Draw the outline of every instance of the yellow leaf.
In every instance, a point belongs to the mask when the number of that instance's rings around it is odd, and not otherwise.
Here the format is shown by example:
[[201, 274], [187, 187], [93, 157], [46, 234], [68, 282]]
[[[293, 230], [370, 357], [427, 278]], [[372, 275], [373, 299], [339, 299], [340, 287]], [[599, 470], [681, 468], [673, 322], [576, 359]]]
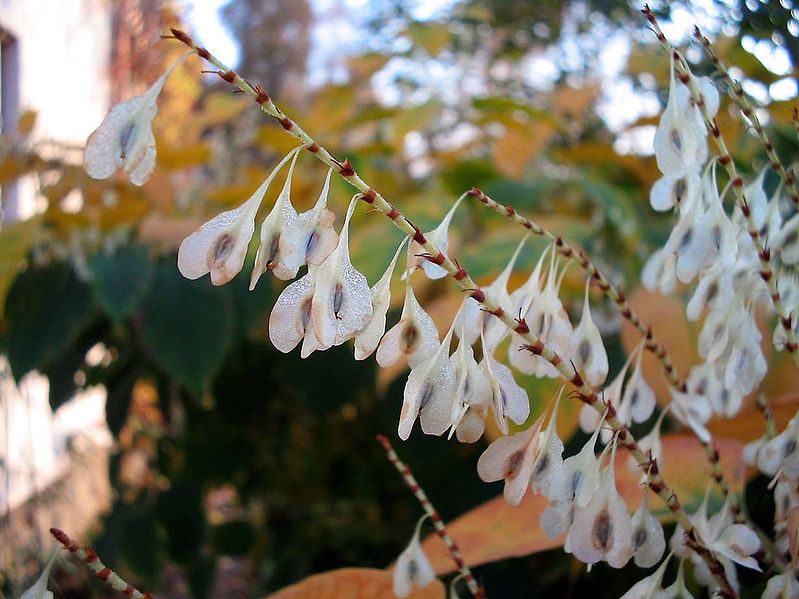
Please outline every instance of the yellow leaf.
[[371, 76], [378, 71], [383, 68], [390, 58], [387, 54], [373, 53], [368, 53], [352, 57], [348, 61], [351, 73], [356, 81], [365, 79]]
[[526, 166], [545, 146], [554, 131], [554, 127], [548, 123], [537, 122], [533, 123], [511, 125], [506, 129], [505, 134], [494, 143], [492, 151], [492, 157], [499, 170], [510, 177], [519, 178], [523, 175]]
[[35, 217], [28, 220], [19, 222], [3, 228], [0, 238], [0, 318], [3, 314], [6, 296], [11, 285], [26, 257], [29, 250], [36, 240], [42, 221], [42, 217]]
[[159, 167], [170, 170], [177, 170], [200, 165], [209, 160], [211, 152], [208, 146], [203, 143], [198, 143], [180, 147], [166, 143], [162, 143], [158, 145], [159, 149], [158, 154], [158, 163]]
[[25, 110], [19, 117], [17, 126], [20, 134], [26, 136], [32, 132], [35, 126], [37, 118], [37, 112], [30, 110]]
[[436, 56], [450, 43], [451, 33], [445, 24], [433, 23], [425, 23], [415, 22], [408, 27], [406, 33], [411, 39], [414, 45], [421, 47], [431, 56]]

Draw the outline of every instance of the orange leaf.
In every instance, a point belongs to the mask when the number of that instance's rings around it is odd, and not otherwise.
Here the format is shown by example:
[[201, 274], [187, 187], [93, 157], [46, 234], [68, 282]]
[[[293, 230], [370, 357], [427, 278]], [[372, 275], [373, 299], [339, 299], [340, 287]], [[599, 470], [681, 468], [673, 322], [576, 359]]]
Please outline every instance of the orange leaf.
[[[628, 301], [643, 322], [651, 326], [655, 335], [664, 345], [681, 377], [687, 377], [692, 367], [702, 362], [697, 350], [702, 321], [691, 323], [686, 318], [683, 304], [678, 298], [665, 296], [639, 288], [629, 296]], [[773, 323], [770, 319], [758, 318], [758, 324], [762, 337], [761, 347], [769, 364], [769, 373], [758, 390], [773, 400], [777, 424], [783, 426], [794, 413], [799, 398], [794, 391], [799, 385], [799, 372], [790, 356], [783, 352], [773, 352], [771, 341]], [[744, 400], [742, 411], [735, 417], [731, 419], [714, 417], [707, 426], [711, 433], [744, 441], [751, 441], [760, 436], [764, 429], [764, 423], [755, 405], [753, 393]], [[643, 371], [644, 377], [656, 394], [660, 405], [666, 405], [670, 400], [669, 386], [659, 361], [649, 352], [644, 352]], [[641, 334], [624, 320], [621, 334], [625, 351], [629, 354], [642, 340]], [[794, 395], [792, 400], [788, 397], [779, 398], [783, 394]]]
[[[628, 297], [628, 301], [643, 322], [651, 326], [656, 337], [665, 347], [672, 360], [677, 371], [684, 378], [692, 366], [701, 362], [697, 349], [698, 331], [694, 329], [685, 316], [684, 305], [679, 299], [652, 292], [639, 288]], [[665, 406], [670, 400], [669, 384], [663, 373], [660, 362], [649, 352], [645, 352], [642, 363], [643, 375], [656, 394], [660, 404]], [[625, 320], [622, 327], [622, 340], [627, 355], [640, 344], [642, 337], [639, 331]]]
[[508, 127], [504, 135], [495, 142], [492, 152], [493, 160], [501, 172], [511, 177], [520, 178], [523, 174], [527, 165], [545, 146], [554, 131], [554, 126], [548, 123], [537, 123], [515, 124]]
[[[344, 568], [310, 576], [300, 582], [285, 588], [271, 595], [266, 599], [394, 599], [392, 571], [364, 568]], [[443, 584], [436, 580], [423, 589], [414, 591], [409, 597], [413, 599], [442, 599], [446, 596]]]
[[[549, 539], [539, 525], [539, 517], [548, 504], [544, 496], [527, 494], [519, 506], [509, 506], [501, 495], [481, 505], [458, 518], [446, 527], [459, 546], [468, 565], [475, 566], [511, 557], [523, 556], [562, 546], [563, 538]], [[661, 469], [664, 478], [674, 489], [683, 507], [690, 513], [696, 510], [701, 502], [710, 478], [710, 469], [703, 449], [692, 435], [667, 435], [662, 438], [665, 459]], [[639, 474], [628, 466], [628, 453], [620, 450], [616, 467], [616, 479], [619, 492], [624, 498], [630, 511], [634, 510], [641, 500], [644, 491], [639, 482]], [[735, 440], [715, 439], [726, 476], [733, 489], [740, 489], [743, 479], [742, 444]], [[438, 576], [454, 571], [455, 566], [444, 544], [434, 533], [424, 540], [423, 548]], [[658, 516], [668, 516], [668, 510], [659, 499], [650, 497], [650, 509]]]
[[[754, 402], [747, 402], [735, 418], [727, 419], [716, 419], [711, 422], [708, 427], [713, 436], [721, 436], [734, 438], [744, 442], [752, 441], [761, 436], [765, 429], [765, 420]], [[795, 415], [799, 404], [799, 393], [794, 392], [769, 400], [769, 406], [772, 411], [778, 432], [783, 430], [787, 425], [788, 421]]]

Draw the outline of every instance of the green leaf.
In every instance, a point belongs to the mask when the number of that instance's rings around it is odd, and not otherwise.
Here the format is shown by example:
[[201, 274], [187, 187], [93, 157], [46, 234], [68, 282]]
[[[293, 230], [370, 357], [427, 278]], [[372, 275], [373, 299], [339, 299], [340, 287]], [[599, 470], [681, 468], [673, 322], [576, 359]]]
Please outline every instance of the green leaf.
[[223, 523], [215, 527], [212, 532], [212, 542], [217, 552], [223, 555], [242, 555], [247, 553], [253, 544], [255, 535], [252, 525], [244, 520], [235, 520]]
[[473, 107], [478, 110], [489, 113], [510, 113], [518, 111], [524, 113], [532, 119], [550, 123], [561, 130], [564, 126], [556, 116], [550, 112], [533, 107], [527, 104], [505, 96], [491, 96], [483, 98], [477, 98], [472, 101]]
[[[251, 335], [258, 339], [265, 339], [267, 334], [267, 320], [275, 300], [274, 287], [274, 279], [270, 276], [262, 277], [253, 291], [249, 291], [249, 278], [245, 276], [237, 276], [228, 285], [231, 297], [235, 307], [236, 327], [237, 335], [242, 336]], [[245, 272], [250, 271], [246, 267]]]
[[113, 322], [120, 323], [134, 312], [139, 306], [144, 298], [152, 276], [153, 268], [146, 249], [140, 246], [129, 246], [119, 250], [113, 254], [97, 253], [90, 259], [89, 266], [93, 276], [91, 285], [96, 299], [105, 312]]
[[415, 45], [421, 47], [431, 56], [436, 56], [445, 48], [449, 45], [451, 38], [451, 33], [446, 24], [417, 22], [412, 22], [407, 29], [406, 33]]
[[5, 312], [8, 326], [7, 339], [9, 359], [12, 371], [17, 381], [28, 372], [34, 369], [44, 369], [62, 355], [77, 338], [92, 318], [94, 310], [90, 289], [76, 275], [68, 264], [54, 263], [42, 268], [32, 268], [20, 274], [13, 282], [6, 299]]
[[7, 293], [38, 233], [41, 223], [41, 217], [31, 219], [16, 223], [3, 228], [2, 235], [0, 235], [0, 317], [2, 317], [2, 311]]
[[170, 376], [194, 395], [201, 395], [220, 368], [234, 340], [236, 327], [233, 302], [228, 288], [212, 288], [207, 277], [196, 281], [188, 281], [181, 276], [173, 262], [156, 266], [151, 286], [144, 304], [141, 333], [144, 344], [159, 366]]

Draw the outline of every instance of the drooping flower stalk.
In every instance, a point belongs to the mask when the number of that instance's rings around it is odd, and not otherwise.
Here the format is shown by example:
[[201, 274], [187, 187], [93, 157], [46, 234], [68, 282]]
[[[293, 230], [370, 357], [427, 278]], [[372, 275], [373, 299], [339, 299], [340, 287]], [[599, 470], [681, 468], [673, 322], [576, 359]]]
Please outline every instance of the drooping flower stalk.
[[788, 173], [776, 153], [774, 147], [759, 118], [756, 111], [747, 98], [740, 83], [732, 76], [727, 67], [714, 51], [709, 40], [697, 26], [694, 30], [694, 37], [700, 42], [708, 56], [725, 81], [729, 95], [737, 104], [745, 124], [750, 123], [765, 150], [772, 168], [778, 175], [784, 184], [792, 203], [799, 209], [799, 191], [793, 176]]
[[156, 144], [151, 124], [157, 113], [157, 100], [166, 81], [172, 73], [191, 53], [187, 52], [174, 62], [148, 90], [141, 94], [115, 105], [109, 112], [101, 124], [89, 137], [86, 144], [84, 156], [84, 165], [89, 176], [95, 179], [108, 179], [120, 168], [124, 168], [130, 180], [134, 185], [141, 186], [148, 180], [154, 169], [156, 161]]
[[478, 189], [474, 188], [467, 193], [490, 209], [521, 225], [536, 235], [547, 238], [554, 242], [555, 251], [565, 257], [575, 259], [580, 266], [590, 277], [601, 291], [614, 302], [622, 316], [639, 331], [645, 340], [645, 348], [657, 358], [666, 377], [671, 385], [678, 389], [683, 389], [685, 384], [683, 379], [679, 376], [665, 347], [655, 336], [651, 327], [641, 320], [629, 304], [623, 291], [614, 285], [596, 266], [584, 252], [575, 248], [553, 233], [539, 224], [518, 213], [512, 205], [497, 202]]
[[408, 545], [399, 556], [394, 567], [393, 582], [393, 589], [396, 596], [402, 598], [409, 596], [416, 587], [422, 589], [434, 581], [436, 577], [432, 567], [420, 544], [420, 535], [421, 527], [428, 515], [426, 514], [421, 517], [416, 526], [412, 538]]
[[93, 549], [89, 547], [82, 548], [63, 531], [57, 528], [50, 528], [51, 534], [68, 550], [87, 565], [96, 577], [103, 581], [108, 588], [124, 593], [132, 599], [153, 599], [152, 595], [148, 592], [141, 592], [128, 583], [112, 570], [103, 564]]
[[[543, 358], [555, 367], [565, 380], [573, 384], [580, 400], [592, 406], [605, 415], [605, 423], [616, 432], [618, 440], [631, 454], [647, 474], [649, 487], [662, 499], [678, 521], [690, 532], [693, 528], [674, 491], [663, 479], [655, 462], [651, 461], [641, 450], [625, 425], [618, 419], [614, 408], [603, 403], [591, 387], [585, 383], [580, 373], [572, 369], [568, 361], [554, 352], [523, 323], [518, 322], [480, 288], [454, 259], [446, 256], [437, 246], [429, 242], [419, 228], [412, 223], [394, 206], [358, 176], [349, 160], [340, 161], [319, 144], [277, 107], [263, 88], [249, 83], [202, 47], [196, 46], [190, 37], [180, 30], [172, 29], [173, 37], [192, 48], [201, 56], [219, 69], [217, 73], [222, 79], [234, 85], [258, 103], [262, 111], [276, 119], [287, 132], [301, 141], [309, 151], [321, 161], [336, 171], [341, 177], [360, 191], [360, 199], [384, 214], [402, 231], [425, 250], [427, 260], [442, 267], [458, 284], [465, 291], [481, 304], [484, 310], [502, 320], [509, 329], [521, 335], [525, 342], [525, 349]], [[694, 536], [696, 546], [704, 549], [702, 556], [714, 574], [720, 571], [715, 566], [718, 561], [714, 553], [703, 544], [697, 532]], [[726, 579], [722, 568], [718, 577], [718, 583], [723, 590], [735, 597], [734, 591]]]
[[737, 204], [747, 222], [747, 230], [757, 253], [760, 277], [767, 284], [778, 322], [777, 326], [783, 328], [785, 340], [778, 349], [788, 352], [799, 366], [799, 346], [794, 329], [794, 315], [786, 310], [778, 287], [776, 273], [772, 263], [772, 252], [767, 246], [754, 220], [751, 209], [744, 192], [744, 183], [738, 172], [728, 148], [715, 119], [709, 111], [695, 78], [683, 56], [672, 47], [660, 28], [653, 12], [645, 5], [643, 12], [653, 29], [658, 40], [673, 58], [674, 66], [678, 78], [688, 88], [694, 105], [699, 109], [705, 125], [718, 149], [719, 161], [725, 168], [731, 181]]
[[[595, 265], [583, 251], [575, 248], [541, 225], [518, 213], [512, 205], [499, 203], [477, 188], [472, 188], [468, 194], [493, 211], [521, 225], [534, 234], [552, 240], [555, 251], [565, 257], [575, 259], [603, 293], [613, 301], [622, 316], [644, 336], [644, 348], [657, 358], [664, 374], [672, 388], [682, 393], [687, 391], [686, 382], [678, 373], [665, 347], [654, 334], [651, 326], [647, 325], [635, 312], [629, 304], [623, 291], [615, 286]], [[713, 472], [712, 477], [719, 485], [725, 497], [731, 497], [733, 501], [733, 511], [738, 519], [742, 514], [738, 500], [726, 480], [718, 459], [718, 453], [712, 441], [700, 440]]]
[[409, 467], [399, 459], [388, 438], [383, 435], [378, 435], [377, 440], [386, 452], [388, 459], [401, 475], [405, 483], [414, 494], [431, 520], [438, 535], [446, 545], [467, 586], [475, 599], [486, 599], [485, 591], [474, 577], [470, 569], [464, 560], [459, 548], [447, 531], [444, 523], [440, 515], [414, 477]]

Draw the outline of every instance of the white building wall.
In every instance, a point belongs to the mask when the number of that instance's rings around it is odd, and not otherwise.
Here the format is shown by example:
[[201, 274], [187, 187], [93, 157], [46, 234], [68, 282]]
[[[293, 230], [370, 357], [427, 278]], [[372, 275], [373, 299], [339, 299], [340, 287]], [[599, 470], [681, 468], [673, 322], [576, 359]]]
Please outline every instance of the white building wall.
[[[0, 29], [15, 38], [17, 68], [14, 85], [20, 114], [28, 110], [37, 113], [36, 124], [30, 138], [37, 150], [45, 155], [68, 148], [70, 158], [80, 160], [85, 139], [100, 123], [108, 110], [111, 90], [108, 76], [112, 39], [112, 0], [0, 0]], [[62, 475], [67, 467], [66, 437], [78, 429], [104, 431], [105, 390], [96, 389], [70, 401], [53, 416], [48, 400], [49, 386], [46, 378], [34, 372], [26, 376], [17, 389], [10, 377], [6, 360], [0, 355], [0, 515], [44, 489]], [[18, 182], [15, 205], [4, 206], [5, 218], [12, 221], [28, 218], [41, 209], [34, 177], [28, 177]], [[10, 84], [5, 72], [3, 86]]]
[[[39, 115], [31, 138], [36, 142], [54, 142], [79, 149], [102, 120], [109, 108], [110, 84], [107, 76], [112, 44], [111, 17], [111, 0], [0, 0], [0, 27], [17, 39], [18, 57], [18, 88], [20, 113], [30, 109]], [[18, 205], [8, 216], [23, 219], [35, 213], [37, 204], [34, 181], [20, 181]]]

